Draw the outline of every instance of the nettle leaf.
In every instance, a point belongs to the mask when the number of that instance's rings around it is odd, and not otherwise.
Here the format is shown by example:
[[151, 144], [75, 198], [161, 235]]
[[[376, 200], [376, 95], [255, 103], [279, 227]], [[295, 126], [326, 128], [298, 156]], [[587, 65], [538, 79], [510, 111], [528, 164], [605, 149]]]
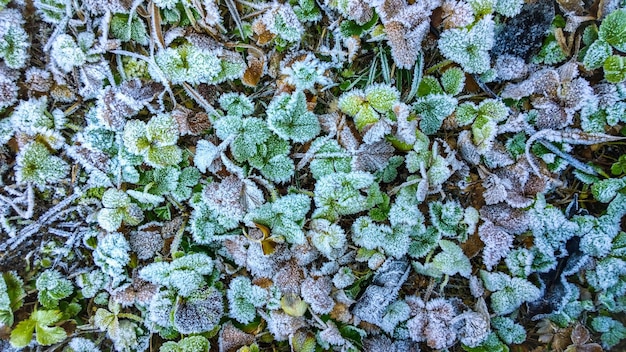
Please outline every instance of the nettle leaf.
[[252, 322], [256, 316], [256, 308], [263, 306], [267, 300], [268, 294], [264, 289], [256, 285], [253, 285], [248, 277], [237, 277], [231, 281], [227, 294], [229, 305], [229, 316], [234, 319], [243, 324], [246, 324]]
[[219, 99], [220, 106], [227, 111], [227, 114], [231, 116], [236, 116], [238, 117], [250, 115], [254, 110], [254, 105], [251, 99], [244, 95], [239, 93], [232, 92], [221, 95]]
[[339, 108], [345, 113], [355, 118], [355, 124], [359, 130], [363, 130], [367, 125], [375, 123], [379, 121], [381, 112], [382, 114], [390, 112], [393, 106], [399, 99], [399, 93], [395, 87], [384, 84], [371, 85], [364, 91], [357, 89], [344, 93], [340, 98], [338, 104]]
[[596, 69], [602, 67], [605, 61], [610, 57], [612, 53], [612, 49], [610, 45], [606, 42], [602, 40], [597, 40], [588, 47], [582, 62], [587, 70], [591, 70]]
[[291, 140], [298, 143], [302, 143], [311, 140], [317, 136], [321, 129], [317, 116], [308, 110], [306, 98], [303, 92], [299, 91], [291, 95], [283, 94], [274, 98], [267, 108], [268, 122], [268, 128], [284, 139]]
[[616, 196], [618, 191], [626, 186], [626, 177], [622, 178], [615, 178], [603, 180], [598, 181], [593, 184], [591, 188], [592, 193], [595, 199], [603, 203], [608, 203]]
[[497, 272], [493, 273], [482, 270], [481, 275], [486, 289], [493, 291], [491, 295], [491, 306], [494, 312], [499, 315], [503, 315], [508, 314], [514, 311], [525, 302], [532, 302], [538, 299], [541, 295], [541, 290], [534, 285], [528, 280], [516, 277], [512, 278], [506, 274]]
[[441, 84], [445, 92], [446, 93], [454, 96], [458, 94], [463, 90], [465, 83], [465, 72], [461, 69], [457, 67], [454, 67], [447, 70], [442, 74], [441, 79]]
[[610, 44], [618, 50], [622, 52], [626, 52], [626, 9], [619, 9], [614, 11], [605, 17], [600, 26], [598, 34], [599, 38]]
[[626, 338], [626, 327], [620, 322], [609, 317], [605, 316], [598, 316], [592, 320], [591, 324], [594, 330], [598, 332], [602, 333], [601, 337], [604, 347], [610, 348], [618, 344], [621, 340]]
[[472, 268], [469, 260], [460, 247], [453, 242], [446, 240], [440, 240], [439, 245], [443, 251], [436, 255], [431, 263], [433, 267], [442, 273], [451, 276], [457, 274], [457, 273], [464, 277], [469, 277]]
[[110, 23], [111, 29], [111, 33], [117, 38], [125, 42], [132, 40], [142, 45], [148, 45], [148, 36], [144, 22], [136, 15], [132, 17], [132, 20], [129, 20], [129, 15], [127, 14], [118, 13], [113, 16]]
[[444, 119], [453, 113], [457, 105], [457, 100], [451, 96], [446, 94], [431, 94], [424, 97], [418, 98], [414, 106], [415, 112], [422, 118], [419, 125], [422, 132], [428, 135], [437, 132], [441, 126]]
[[10, 344], [16, 348], [23, 348], [30, 344], [34, 333], [35, 334], [37, 343], [44, 346], [49, 346], [63, 341], [67, 336], [65, 331], [62, 327], [56, 326], [51, 326], [61, 321], [63, 314], [57, 310], [37, 310], [32, 312], [29, 318], [18, 323], [11, 333]]
[[49, 309], [53, 308], [57, 308], [60, 300], [65, 298], [72, 294], [73, 290], [73, 285], [68, 279], [64, 278], [62, 274], [56, 270], [49, 269], [40, 274], [36, 281], [36, 287], [38, 291], [38, 300], [44, 307]]
[[482, 73], [488, 70], [490, 66], [490, 58], [489, 51], [494, 44], [494, 23], [490, 16], [486, 16], [475, 24], [471, 29], [465, 28], [460, 29], [456, 28], [445, 30], [441, 35], [438, 42], [438, 46], [443, 56], [460, 64], [467, 73]]

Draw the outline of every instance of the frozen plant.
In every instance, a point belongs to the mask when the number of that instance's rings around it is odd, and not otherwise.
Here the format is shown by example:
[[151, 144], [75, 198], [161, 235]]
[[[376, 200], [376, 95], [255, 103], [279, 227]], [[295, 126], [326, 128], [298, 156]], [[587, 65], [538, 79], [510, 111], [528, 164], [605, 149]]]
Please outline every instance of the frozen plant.
[[[311, 90], [318, 84], [325, 87], [333, 82], [324, 74], [329, 67], [329, 65], [322, 62], [311, 53], [307, 53], [303, 59], [298, 59], [294, 61], [289, 65], [285, 65], [281, 70], [281, 74], [286, 76], [286, 82], [295, 87], [297, 91]], [[309, 0], [305, 0], [301, 2], [310, 2], [314, 4], [314, 2]]]
[[226, 93], [221, 95], [219, 99], [220, 106], [225, 110], [226, 110], [228, 115], [233, 116], [241, 117], [250, 115], [254, 110], [254, 105], [251, 99], [245, 95], [238, 93], [230, 92], [232, 93]]
[[188, 297], [182, 298], [179, 296], [176, 302], [173, 313], [173, 325], [176, 330], [182, 334], [201, 333], [212, 330], [217, 326], [224, 313], [223, 300], [223, 293], [218, 290], [214, 287], [208, 287], [193, 291]]
[[40, 188], [44, 188], [47, 184], [56, 182], [66, 177], [69, 172], [69, 166], [64, 160], [57, 156], [52, 155], [46, 146], [39, 142], [35, 141], [23, 146], [17, 156], [16, 161], [16, 178], [18, 182], [32, 182], [38, 185]]
[[313, 219], [309, 225], [309, 230], [307, 234], [314, 246], [323, 254], [328, 258], [331, 259], [339, 257], [346, 250], [346, 236], [342, 228], [338, 224], [333, 224], [327, 220], [323, 219]]
[[319, 122], [316, 115], [308, 110], [306, 98], [303, 92], [299, 91], [291, 95], [287, 94], [282, 94], [274, 98], [268, 106], [266, 112], [268, 117], [267, 121], [269, 129], [276, 133], [281, 138], [299, 143], [303, 143], [311, 140], [319, 134], [320, 130]]
[[257, 285], [253, 285], [249, 279], [245, 277], [237, 277], [231, 281], [227, 294], [229, 305], [229, 316], [243, 324], [247, 324], [253, 321], [257, 314], [256, 312], [256, 308], [262, 307], [266, 302], [268, 295], [267, 291]]
[[434, 277], [441, 277], [442, 275], [446, 275], [450, 276], [458, 274], [464, 277], [468, 277], [471, 273], [471, 263], [460, 247], [451, 241], [445, 240], [439, 240], [439, 247], [443, 250], [434, 257], [431, 262], [422, 265], [422, 264], [416, 261], [413, 264], [416, 271]]
[[[242, 59], [237, 55], [226, 51], [221, 48], [204, 47], [187, 43], [174, 48], [170, 47], [159, 50], [154, 59], [158, 68], [172, 84], [181, 84], [187, 82], [193, 84], [205, 83], [212, 84], [217, 84], [226, 80], [240, 78], [243, 73], [245, 65]], [[151, 77], [158, 81], [162, 80], [162, 76], [151, 64], [149, 67]]]
[[158, 352], [202, 352], [210, 350], [210, 342], [204, 337], [200, 335], [195, 336], [190, 336], [183, 338], [178, 342], [170, 341], [165, 342], [160, 348]]
[[178, 125], [174, 118], [169, 114], [163, 113], [154, 116], [146, 123], [139, 120], [131, 120], [127, 122], [124, 128], [123, 138], [124, 144], [131, 153], [144, 156], [144, 160], [147, 164], [156, 168], [177, 164], [182, 160], [182, 151], [176, 144], [179, 134]]
[[59, 301], [70, 296], [73, 292], [73, 286], [71, 282], [62, 275], [58, 270], [48, 269], [39, 275], [36, 281], [36, 287], [38, 291], [38, 299], [42, 306], [48, 309], [58, 308]]
[[317, 207], [313, 214], [313, 218], [325, 218], [331, 221], [336, 219], [340, 216], [354, 214], [363, 211], [372, 207], [382, 200], [378, 186], [371, 174], [363, 172], [337, 173], [327, 175], [318, 180], [315, 186], [314, 197], [315, 203]]
[[393, 106], [399, 99], [400, 95], [396, 88], [390, 85], [382, 84], [369, 85], [364, 91], [357, 89], [352, 90], [343, 94], [338, 101], [338, 105], [342, 112], [354, 117], [355, 123], [358, 129], [362, 130], [368, 125], [378, 122], [381, 118], [380, 114], [386, 114], [390, 112]]
[[299, 41], [304, 32], [304, 28], [298, 18], [291, 5], [287, 3], [283, 4], [275, 3], [267, 9], [263, 16], [259, 17], [253, 24], [253, 30], [260, 35], [265, 32], [269, 32], [271, 36], [276, 38], [279, 42], [281, 44], [291, 43]]
[[419, 125], [421, 132], [430, 135], [436, 133], [442, 125], [444, 119], [453, 113], [458, 103], [457, 99], [448, 94], [440, 94], [429, 94], [417, 99], [414, 105], [414, 109], [421, 118]]
[[81, 288], [81, 294], [86, 298], [91, 298], [95, 296], [104, 287], [107, 282], [107, 278], [105, 274], [101, 271], [97, 270], [93, 270], [81, 274], [76, 277], [76, 282], [77, 286]]
[[74, 67], [78, 67], [84, 64], [87, 60], [87, 55], [83, 49], [77, 43], [74, 38], [67, 34], [60, 34], [55, 40], [51, 52], [51, 56], [58, 67], [65, 72], [71, 71]]
[[245, 216], [244, 221], [248, 223], [255, 222], [267, 226], [271, 229], [273, 236], [279, 236], [289, 243], [298, 244], [302, 244], [305, 240], [305, 235], [302, 229], [306, 215], [310, 209], [310, 198], [303, 194], [289, 194], [270, 203], [267, 203], [253, 210]]
[[99, 225], [108, 232], [116, 231], [121, 226], [122, 222], [132, 226], [137, 225], [143, 221], [144, 217], [143, 212], [139, 207], [139, 206], [131, 202], [130, 197], [123, 191], [112, 188], [106, 191], [102, 197], [102, 204], [104, 208], [99, 211], [97, 217]]
[[74, 337], [69, 343], [66, 349], [62, 350], [65, 352], [100, 352], [100, 350], [95, 343], [88, 339], [80, 337]]
[[302, 282], [301, 289], [302, 298], [309, 304], [313, 312], [320, 314], [327, 314], [333, 309], [335, 302], [331, 297], [332, 283], [329, 277], [324, 276], [317, 278], [308, 277]]
[[111, 280], [111, 286], [116, 287], [127, 278], [125, 271], [125, 267], [130, 261], [130, 246], [122, 233], [114, 232], [105, 235], [98, 240], [98, 244], [93, 253], [93, 259], [95, 264], [101, 268], [102, 272], [109, 276]]
[[64, 0], [34, 0], [34, 5], [38, 12], [41, 16], [44, 21], [53, 24], [59, 24], [63, 20], [70, 17], [72, 14], [72, 5], [70, 1]]
[[499, 272], [489, 272], [482, 270], [481, 277], [486, 289], [492, 291], [491, 298], [491, 306], [494, 312], [499, 315], [503, 315], [508, 314], [514, 311], [525, 302], [532, 302], [538, 299], [541, 295], [541, 290], [526, 279], [515, 277], [512, 278], [506, 274]]
[[19, 10], [15, 9], [4, 9], [0, 11], [0, 58], [4, 59], [5, 64], [10, 68], [15, 69], [19, 69], [24, 67], [29, 57], [28, 50], [30, 47], [30, 42], [29, 37], [23, 27], [24, 21], [23, 17]]
[[469, 28], [456, 28], [445, 30], [441, 35], [438, 42], [439, 49], [444, 56], [449, 59], [460, 64], [467, 73], [482, 73], [488, 70], [490, 66], [490, 59], [489, 50], [494, 46], [494, 23], [490, 15], [485, 17]]
[[526, 332], [524, 327], [514, 322], [511, 318], [505, 317], [496, 317], [491, 320], [492, 327], [496, 330], [498, 335], [502, 340], [504, 342], [509, 345], [514, 344], [519, 344], [523, 343], [526, 339]]
[[154, 284], [164, 286], [176, 290], [180, 296], [186, 297], [198, 289], [206, 284], [204, 276], [212, 274], [214, 266], [213, 261], [208, 255], [201, 253], [191, 253], [175, 259], [171, 262], [155, 262], [144, 267], [138, 272], [141, 278]]
[[618, 344], [622, 340], [626, 338], [626, 327], [620, 322], [609, 317], [605, 316], [598, 316], [592, 320], [591, 325], [595, 331], [602, 333], [601, 338], [604, 347], [608, 349]]

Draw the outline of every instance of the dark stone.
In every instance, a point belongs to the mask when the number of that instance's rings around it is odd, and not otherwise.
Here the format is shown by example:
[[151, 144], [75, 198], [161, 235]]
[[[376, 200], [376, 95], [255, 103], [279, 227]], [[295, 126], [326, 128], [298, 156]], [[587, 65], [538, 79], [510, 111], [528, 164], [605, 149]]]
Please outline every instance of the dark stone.
[[495, 45], [492, 49], [492, 54], [496, 57], [503, 55], [511, 55], [523, 58], [527, 62], [539, 51], [548, 32], [555, 14], [555, 6], [552, 0], [539, 0], [532, 4], [525, 4], [520, 14], [508, 20], [503, 28], [496, 36]]

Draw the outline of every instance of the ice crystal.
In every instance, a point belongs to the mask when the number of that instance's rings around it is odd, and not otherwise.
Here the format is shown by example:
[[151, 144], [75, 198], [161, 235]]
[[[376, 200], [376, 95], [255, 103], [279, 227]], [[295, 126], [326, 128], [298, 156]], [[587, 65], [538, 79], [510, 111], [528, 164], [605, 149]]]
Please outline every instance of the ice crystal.
[[69, 171], [69, 165], [59, 157], [51, 155], [49, 150], [42, 143], [36, 142], [31, 142], [22, 148], [16, 159], [16, 178], [18, 182], [33, 182], [43, 188], [48, 183], [55, 182], [65, 177]]
[[[361, 172], [352, 172], [350, 173], [334, 173], [323, 177], [316, 183], [314, 200], [317, 207], [313, 217], [324, 217], [330, 220], [334, 219], [341, 215], [345, 215], [354, 214], [367, 209], [372, 206], [368, 202], [368, 198], [361, 193], [362, 190], [370, 190], [374, 180], [372, 174]], [[368, 192], [369, 195], [373, 192]]]
[[130, 225], [137, 225], [143, 221], [144, 217], [142, 210], [135, 204], [131, 202], [129, 196], [124, 192], [111, 188], [105, 192], [102, 198], [103, 209], [101, 209], [97, 216], [99, 225], [104, 229], [108, 231], [116, 231], [121, 225], [122, 221]]
[[10, 68], [19, 69], [25, 66], [26, 62], [29, 57], [28, 50], [30, 46], [29, 36], [23, 28], [24, 20], [21, 13], [16, 9], [5, 9], [0, 11], [0, 58], [3, 58], [6, 65]]
[[347, 114], [354, 117], [357, 128], [363, 129], [366, 125], [376, 123], [380, 118], [380, 114], [390, 111], [394, 103], [398, 101], [399, 97], [399, 92], [393, 87], [389, 85], [379, 84], [377, 85], [370, 85], [365, 91], [355, 90], [345, 93], [341, 96], [338, 103], [341, 110]]

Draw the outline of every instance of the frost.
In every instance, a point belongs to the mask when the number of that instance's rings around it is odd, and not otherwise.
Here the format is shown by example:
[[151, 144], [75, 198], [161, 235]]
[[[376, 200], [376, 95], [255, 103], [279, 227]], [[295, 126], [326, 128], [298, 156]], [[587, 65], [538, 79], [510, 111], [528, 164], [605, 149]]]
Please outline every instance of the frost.
[[305, 236], [302, 228], [304, 219], [310, 208], [310, 200], [308, 196], [301, 194], [291, 194], [280, 198], [274, 202], [265, 204], [255, 209], [246, 215], [243, 222], [256, 222], [270, 227], [272, 231], [273, 235], [282, 236], [288, 243], [300, 244], [305, 241]]
[[111, 284], [114, 288], [127, 278], [124, 269], [130, 260], [130, 247], [123, 234], [116, 232], [108, 234], [99, 240], [96, 248], [93, 254], [94, 263], [100, 267], [103, 272], [111, 278]]
[[525, 302], [532, 302], [538, 299], [541, 295], [541, 290], [525, 279], [514, 277], [513, 278], [503, 273], [498, 272], [490, 273], [492, 272], [481, 271], [481, 275], [486, 289], [492, 291], [491, 298], [491, 306], [494, 312], [499, 315], [504, 315], [513, 312]]
[[258, 286], [252, 284], [248, 278], [244, 277], [238, 277], [231, 281], [227, 294], [229, 305], [229, 316], [241, 323], [246, 324], [250, 323], [256, 316], [256, 308], [261, 307], [265, 304], [268, 296], [267, 291]]
[[306, 142], [316, 137], [320, 131], [320, 126], [317, 117], [311, 112], [307, 110], [307, 104], [305, 95], [301, 92], [297, 92], [291, 96], [284, 94], [274, 98], [268, 106], [266, 111], [268, 116], [268, 127], [280, 137], [284, 139], [288, 139], [300, 143]]
[[482, 73], [488, 70], [490, 66], [490, 60], [489, 51], [494, 44], [494, 23], [490, 16], [486, 16], [475, 24], [471, 29], [450, 29], [443, 32], [438, 42], [438, 46], [442, 54], [447, 58], [460, 64], [467, 73]]
[[232, 93], [227, 93], [220, 96], [219, 100], [221, 107], [227, 111], [228, 115], [240, 117], [250, 115], [254, 110], [254, 106], [252, 101], [246, 96], [242, 94]]
[[330, 259], [336, 258], [344, 252], [346, 248], [346, 236], [342, 228], [336, 224], [332, 224], [328, 220], [322, 219], [313, 219], [309, 226], [310, 229], [307, 235], [311, 240], [312, 244], [323, 254]]
[[453, 113], [457, 104], [457, 100], [451, 96], [446, 94], [430, 94], [426, 96], [419, 98], [416, 102], [414, 106], [415, 111], [422, 117], [422, 119], [419, 126], [422, 132], [428, 135], [434, 134], [441, 126], [445, 118]]
[[83, 65], [87, 59], [85, 52], [83, 51], [72, 37], [66, 34], [63, 34], [57, 37], [52, 47], [51, 56], [54, 61], [63, 71], [68, 72], [72, 70], [75, 67]]
[[176, 144], [179, 133], [177, 122], [170, 114], [158, 114], [150, 119], [148, 123], [138, 120], [132, 120], [127, 122], [124, 128], [123, 138], [124, 144], [131, 153], [144, 156], [144, 159], [147, 164], [156, 168], [177, 164], [182, 160], [182, 152]]
[[341, 110], [350, 116], [354, 117], [357, 128], [361, 130], [370, 124], [376, 123], [381, 117], [380, 115], [390, 111], [393, 106], [399, 99], [399, 93], [396, 88], [389, 85], [380, 84], [376, 85], [370, 85], [365, 91], [355, 90], [345, 93], [341, 96], [338, 103]]
[[59, 157], [52, 155], [45, 145], [38, 142], [31, 142], [23, 147], [16, 159], [16, 178], [18, 182], [33, 182], [43, 188], [46, 184], [55, 182], [65, 177], [69, 171], [69, 165]]
[[314, 200], [317, 208], [312, 217], [324, 217], [331, 221], [341, 215], [346, 215], [358, 213], [369, 208], [368, 197], [360, 193], [363, 191], [368, 191], [374, 182], [374, 178], [371, 174], [362, 172], [353, 172], [349, 173], [334, 173], [323, 177], [316, 183]]
[[215, 288], [211, 287], [204, 289], [200, 289], [193, 292], [186, 298], [177, 300], [173, 313], [173, 325], [177, 331], [183, 334], [200, 333], [213, 330], [219, 323], [224, 311], [223, 304], [222, 293]]
[[509, 345], [514, 344], [519, 344], [523, 343], [526, 339], [526, 332], [524, 328], [520, 325], [515, 323], [512, 319], [505, 317], [496, 317], [491, 320], [492, 325], [497, 331], [498, 335], [502, 340], [504, 342]]
[[322, 277], [315, 279], [309, 277], [302, 282], [301, 289], [302, 298], [308, 303], [313, 311], [318, 314], [327, 314], [332, 310], [335, 304], [334, 300], [332, 299], [330, 295], [332, 288], [332, 283], [330, 279], [326, 277]]
[[121, 226], [122, 221], [130, 225], [137, 225], [143, 221], [144, 217], [142, 210], [135, 204], [131, 202], [129, 197], [125, 192], [114, 189], [108, 189], [104, 194], [102, 198], [103, 209], [101, 209], [97, 216], [99, 225], [104, 229], [110, 232], [115, 231]]
[[24, 67], [29, 56], [28, 51], [30, 47], [30, 43], [28, 33], [23, 29], [24, 20], [21, 13], [16, 9], [4, 9], [0, 11], [0, 58], [3, 58], [6, 65], [10, 68], [15, 69], [19, 69]]
[[42, 306], [48, 309], [57, 308], [60, 300], [68, 297], [73, 291], [73, 286], [71, 282], [65, 278], [63, 276], [59, 271], [49, 269], [40, 274], [36, 281], [36, 287], [38, 291], [38, 299]]
[[[298, 91], [310, 90], [314, 88], [316, 84], [324, 86], [329, 85], [332, 81], [324, 74], [329, 67], [329, 65], [320, 61], [311, 53], [307, 53], [307, 55], [302, 59], [297, 60], [290, 65], [281, 69], [281, 74], [287, 75], [286, 82], [296, 87]], [[315, 3], [309, 0], [303, 0], [305, 1], [313, 4]]]
[[212, 273], [214, 265], [212, 259], [205, 254], [199, 253], [188, 254], [174, 260], [170, 263], [164, 262], [155, 262], [144, 267], [138, 272], [141, 278], [157, 285], [165, 286], [176, 290], [180, 296], [186, 297], [190, 295], [205, 284], [204, 276]]

